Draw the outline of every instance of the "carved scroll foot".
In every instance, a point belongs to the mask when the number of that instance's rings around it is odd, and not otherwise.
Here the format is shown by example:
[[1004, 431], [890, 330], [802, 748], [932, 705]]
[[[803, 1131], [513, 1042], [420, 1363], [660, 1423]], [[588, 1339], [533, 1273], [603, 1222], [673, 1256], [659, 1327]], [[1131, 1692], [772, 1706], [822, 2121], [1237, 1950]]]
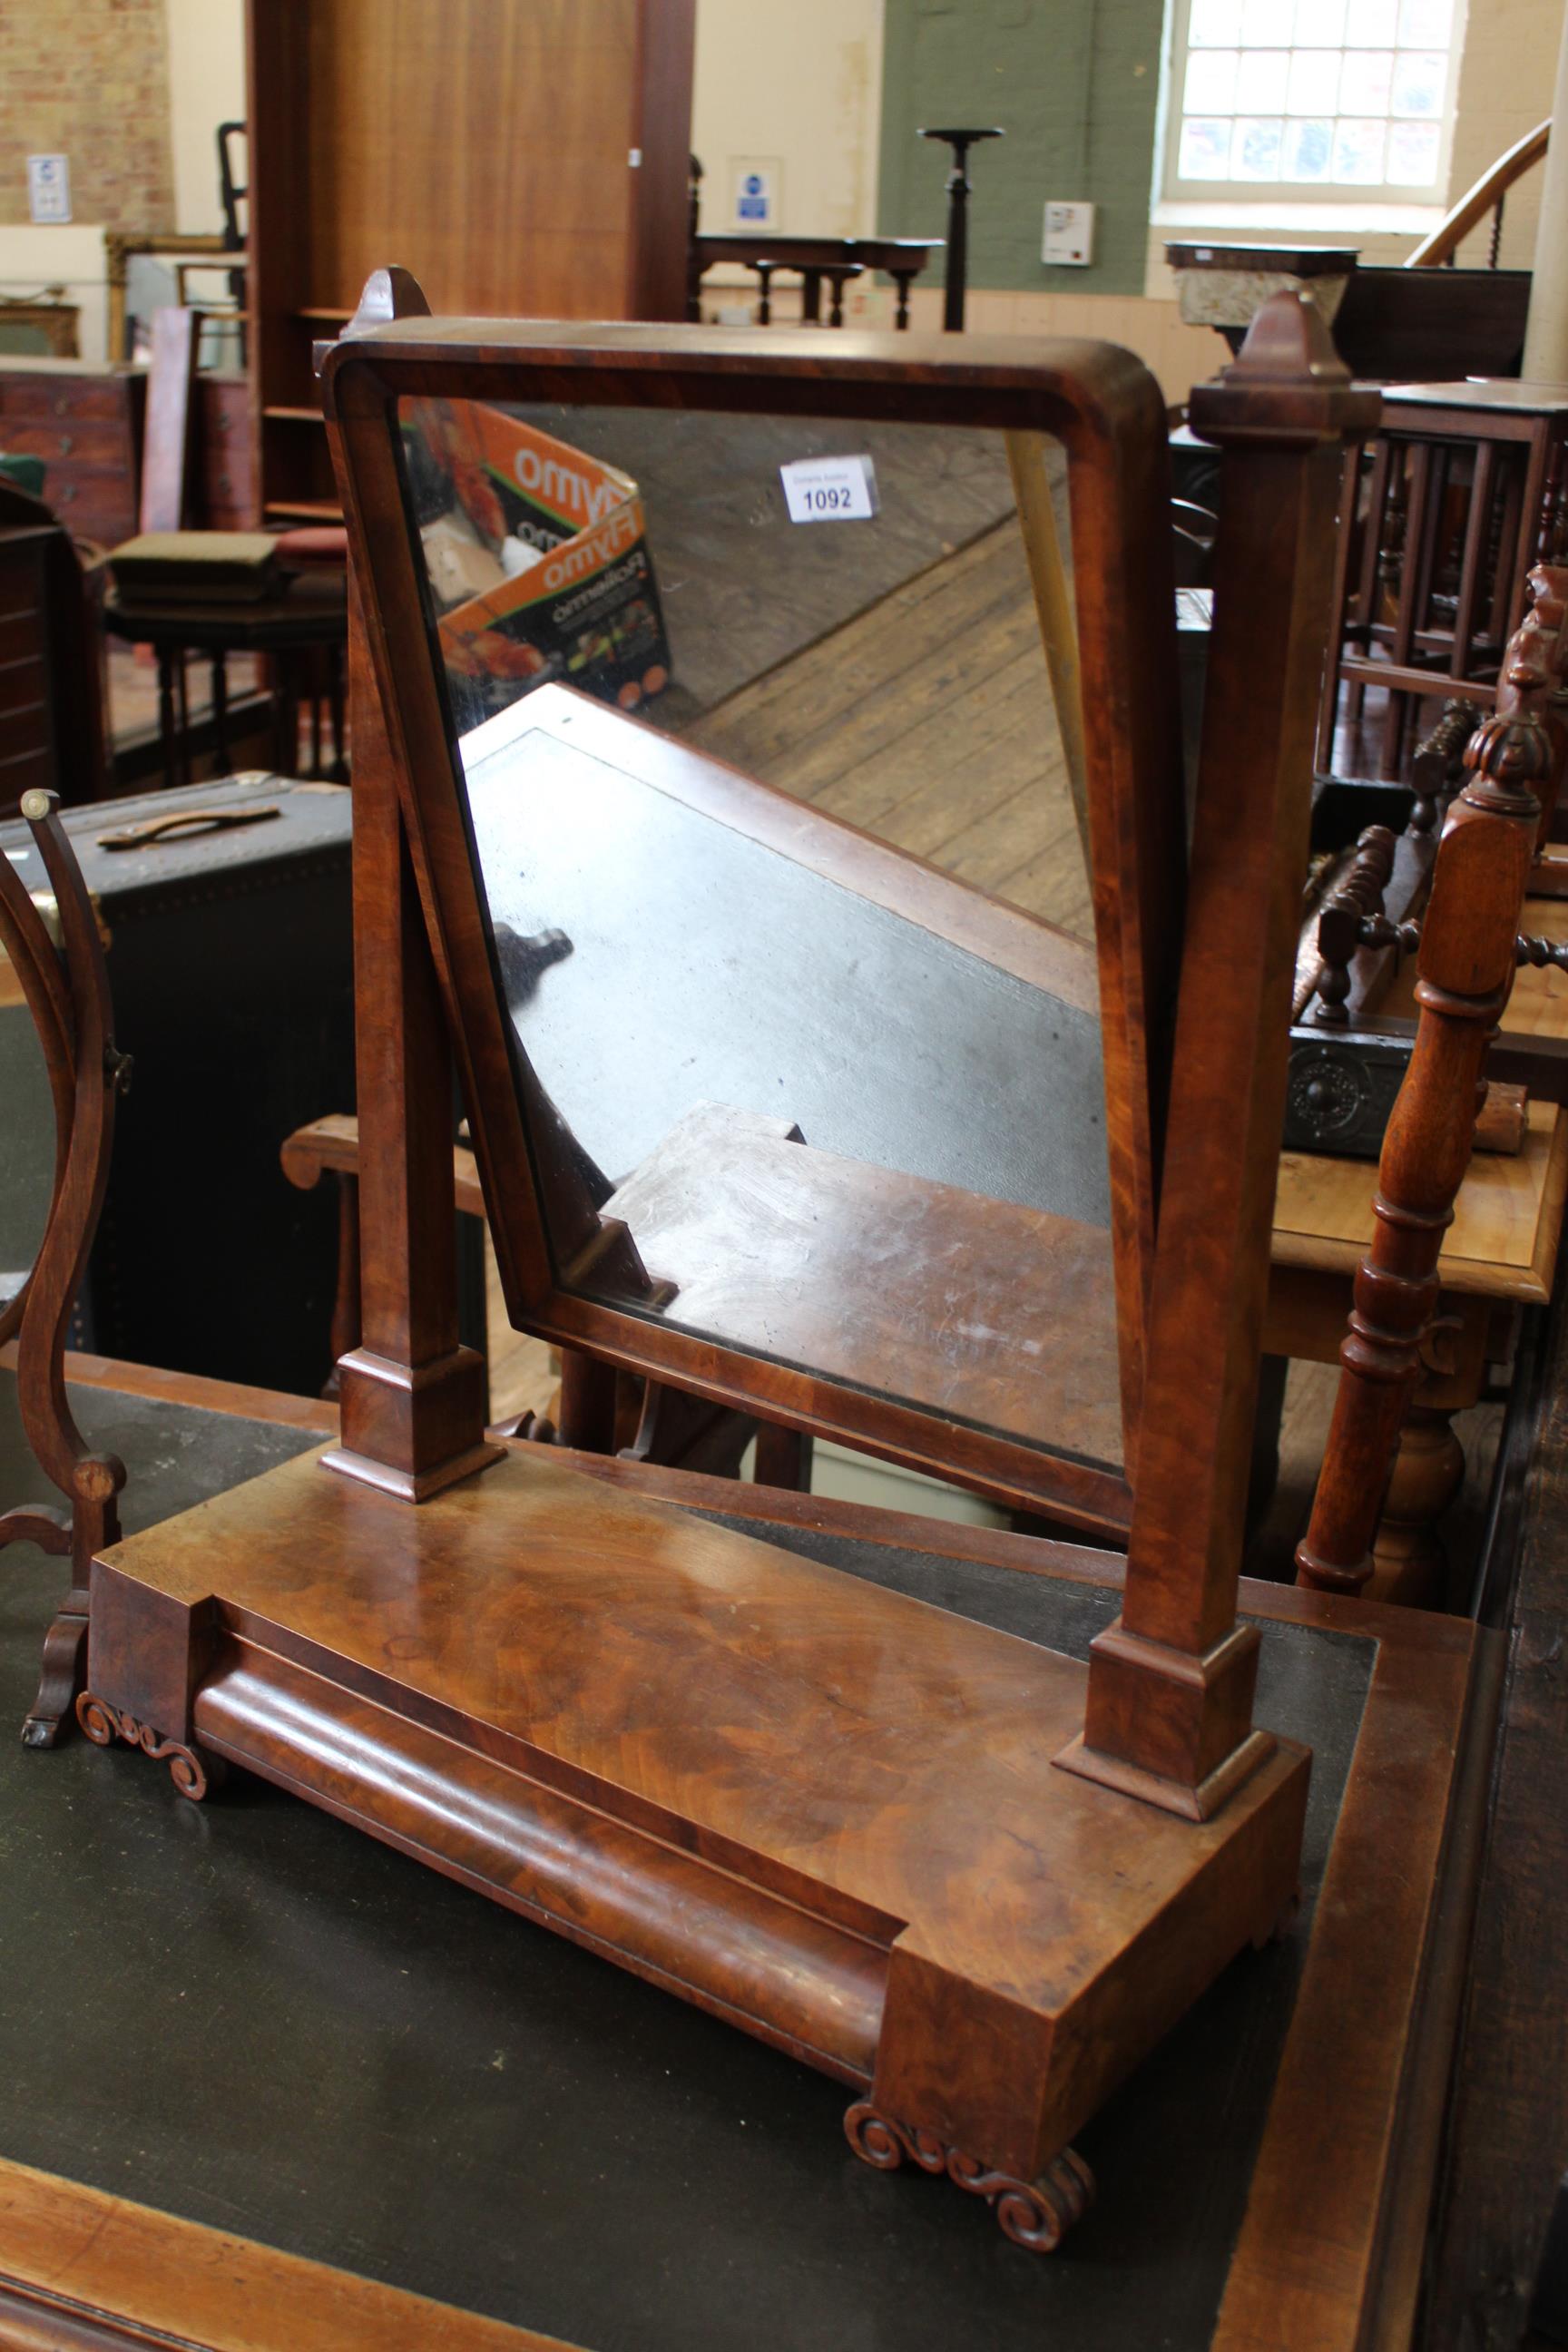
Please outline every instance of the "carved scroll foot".
[[1029, 2183], [987, 2168], [978, 2159], [944, 2145], [934, 2134], [885, 2116], [865, 2100], [852, 2105], [845, 2116], [845, 2133], [855, 2154], [877, 2170], [897, 2169], [907, 2157], [930, 2174], [943, 2173], [959, 2187], [987, 2199], [1005, 2236], [1024, 2249], [1043, 2253], [1052, 2252], [1093, 2200], [1095, 2182], [1088, 2166], [1072, 2148], [1064, 2149], [1035, 2181]]
[[88, 1624], [87, 1614], [63, 1608], [52, 1621], [44, 1643], [39, 1686], [21, 1734], [23, 1745], [32, 1748], [54, 1748], [82, 1688]]
[[77, 1702], [77, 1718], [87, 1738], [100, 1747], [109, 1747], [116, 1737], [136, 1747], [154, 1760], [168, 1759], [172, 1780], [180, 1795], [197, 1802], [222, 1781], [222, 1766], [217, 1759], [201, 1757], [195, 1749], [161, 1737], [153, 1727], [140, 1723], [127, 1712], [114, 1708], [90, 1692], [84, 1692]]

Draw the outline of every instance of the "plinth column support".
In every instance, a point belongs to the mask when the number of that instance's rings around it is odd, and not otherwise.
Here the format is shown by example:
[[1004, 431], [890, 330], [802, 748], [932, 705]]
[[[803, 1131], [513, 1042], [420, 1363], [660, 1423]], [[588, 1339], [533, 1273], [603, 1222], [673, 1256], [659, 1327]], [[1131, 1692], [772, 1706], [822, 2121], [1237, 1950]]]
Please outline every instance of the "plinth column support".
[[[458, 1341], [453, 1164], [453, 1069], [439, 990], [402, 821], [395, 772], [352, 564], [349, 583], [349, 674], [353, 798], [353, 869], [362, 1313], [360, 1342], [338, 1362], [341, 1442], [322, 1458], [329, 1469], [417, 1503], [501, 1457], [503, 1451], [484, 1437], [486, 1386], [483, 1359]], [[374, 273], [352, 326], [428, 311], [423, 294], [405, 270]]]
[[484, 1441], [485, 1382], [483, 1359], [458, 1341], [452, 1149], [453, 1077], [441, 1003], [398, 806], [396, 787], [358, 605], [351, 584], [350, 656], [353, 811], [353, 862], [362, 1312], [360, 1342], [338, 1361], [341, 1442], [323, 1457], [331, 1469], [418, 1502], [498, 1457], [500, 1450]]
[[[1290, 993], [1301, 886], [1307, 865], [1313, 734], [1330, 613], [1342, 446], [1376, 429], [1377, 395], [1354, 388], [1309, 299], [1281, 293], [1261, 308], [1237, 360], [1192, 398], [1193, 428], [1225, 450], [1212, 643], [1179, 987], [1172, 1100], [1162, 1173], [1134, 1503], [1122, 1613], [1091, 1645], [1084, 1735], [1057, 1759], [1066, 1768], [1197, 1820], [1211, 1815], [1272, 1750], [1272, 1738], [1251, 1727], [1259, 1635], [1236, 1619], [1285, 1088]], [[1280, 692], [1254, 692], [1254, 680], [1284, 670]]]

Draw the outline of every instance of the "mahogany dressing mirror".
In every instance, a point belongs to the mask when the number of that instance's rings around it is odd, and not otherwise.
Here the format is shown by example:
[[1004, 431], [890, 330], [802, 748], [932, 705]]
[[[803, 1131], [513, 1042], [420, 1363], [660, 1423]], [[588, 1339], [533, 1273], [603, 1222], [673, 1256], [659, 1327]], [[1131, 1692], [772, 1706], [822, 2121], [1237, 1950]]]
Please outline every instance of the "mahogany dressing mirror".
[[[322, 371], [374, 694], [356, 700], [354, 845], [365, 1339], [342, 1361], [342, 1440], [95, 1559], [86, 1725], [163, 1756], [198, 1796], [211, 1759], [247, 1765], [837, 2078], [855, 2153], [883, 2169], [908, 2158], [989, 2200], [1009, 2236], [1047, 2251], [1083, 2208], [1090, 2184], [1071, 2137], [1235, 1956], [1288, 1917], [1298, 1876], [1310, 1758], [1252, 1721], [1259, 1632], [1237, 1617], [1243, 1504], [1285, 1083], [1286, 1030], [1342, 441], [1368, 421], [1311, 306], [1279, 296], [1193, 417], [1226, 451], [1215, 630], [1186, 908], [1163, 403], [1139, 362], [1102, 344], [816, 337], [394, 317], [392, 273]], [[1088, 1525], [1132, 1475], [1121, 1612], [1079, 1663], [690, 1514], [538, 1444], [489, 1443], [453, 1313], [443, 999], [513, 1318], [617, 1363], [1075, 1512]], [[781, 663], [879, 625], [913, 649], [932, 567], [1010, 520], [999, 472], [975, 437], [999, 435], [1018, 507], [1039, 524], [1044, 441], [1066, 454], [1095, 936], [1093, 953], [847, 827], [782, 771], [801, 673], [762, 720]], [[599, 469], [602, 610], [515, 527], [479, 437], [506, 429], [522, 490]], [[757, 614], [731, 615], [746, 675], [713, 688], [726, 641], [683, 604], [710, 494], [758, 516]], [[1113, 1306], [1122, 1440], [1047, 1424], [1110, 1318], [1089, 1313], [1093, 1234]], [[779, 467], [870, 457], [887, 521], [785, 522]], [[833, 765], [888, 709], [854, 668], [802, 757]], [[993, 502], [963, 542], [938, 514], [937, 484], [973, 460], [962, 496]], [[1029, 1326], [1004, 1294], [1061, 1276], [1083, 1282]], [[961, 681], [940, 667], [905, 688], [952, 709]], [[1013, 1348], [1017, 1409], [975, 1382]], [[950, 760], [978, 779], [989, 745], [965, 722]], [[753, 632], [800, 608], [759, 672]], [[742, 716], [747, 756], [698, 739]], [[992, 1254], [994, 1231], [1032, 1219], [1034, 1238]], [[848, 576], [902, 541], [892, 576]], [[639, 467], [651, 570], [636, 561]]]
[[[1147, 480], [1113, 480], [1072, 456], [1089, 429], [1079, 392], [976, 403], [954, 390], [759, 363], [742, 389], [718, 371], [695, 378], [551, 369], [500, 352], [479, 369], [393, 372], [363, 491], [385, 516], [374, 589], [420, 754], [413, 768], [443, 921], [474, 1126], [510, 1313], [519, 1327], [1110, 1533], [1126, 1528], [1155, 1186], [1153, 1146], [1166, 1073], [1184, 850], [1168, 533], [1133, 547], [1132, 509], [1159, 513], [1161, 440], [1146, 436]], [[1078, 559], [1077, 656], [1093, 709], [1119, 714], [1080, 751], [1047, 665], [1053, 568], [1069, 542]], [[1104, 403], [1135, 395], [1105, 357]]]

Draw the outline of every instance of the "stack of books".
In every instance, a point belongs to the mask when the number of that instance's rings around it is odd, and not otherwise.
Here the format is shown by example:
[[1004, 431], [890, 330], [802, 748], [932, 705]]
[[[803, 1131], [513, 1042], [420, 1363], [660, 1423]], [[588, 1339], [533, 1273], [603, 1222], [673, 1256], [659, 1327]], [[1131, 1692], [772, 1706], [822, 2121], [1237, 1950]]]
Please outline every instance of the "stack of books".
[[128, 609], [247, 604], [280, 595], [286, 583], [277, 559], [275, 538], [263, 532], [203, 530], [143, 533], [113, 551], [110, 562], [120, 603]]

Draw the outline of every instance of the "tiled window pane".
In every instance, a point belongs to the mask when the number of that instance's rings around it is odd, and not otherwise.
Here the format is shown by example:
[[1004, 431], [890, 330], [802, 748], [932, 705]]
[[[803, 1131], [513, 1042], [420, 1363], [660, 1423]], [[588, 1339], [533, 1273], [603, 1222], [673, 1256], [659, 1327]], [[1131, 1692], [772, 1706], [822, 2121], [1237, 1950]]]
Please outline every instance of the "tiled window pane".
[[1229, 119], [1186, 118], [1183, 121], [1178, 160], [1178, 177], [1184, 180], [1218, 181], [1228, 180], [1232, 127]]
[[1289, 52], [1280, 49], [1242, 51], [1237, 79], [1236, 110], [1257, 115], [1272, 114], [1284, 110], [1289, 72]]
[[1294, 37], [1297, 48], [1340, 47], [1344, 37], [1345, 0], [1298, 0]]
[[1234, 106], [1238, 53], [1234, 49], [1206, 49], [1191, 53], [1188, 60], [1183, 103], [1184, 112], [1191, 114], [1228, 113]]
[[1282, 155], [1282, 175], [1285, 179], [1310, 184], [1325, 184], [1329, 181], [1333, 142], [1333, 122], [1325, 119], [1293, 119], [1288, 122]]
[[1242, 46], [1261, 47], [1288, 47], [1290, 43], [1296, 0], [1243, 0]]
[[1231, 179], [1240, 182], [1274, 182], [1279, 178], [1284, 124], [1278, 119], [1238, 118], [1235, 123], [1231, 149]]
[[1241, 32], [1241, 0], [1192, 0], [1188, 38], [1189, 48], [1194, 49], [1219, 47], [1233, 47], [1239, 42]]
[[1431, 187], [1436, 180], [1439, 158], [1439, 127], [1434, 123], [1397, 122], [1391, 126], [1385, 177], [1394, 185]]
[[1440, 114], [1447, 78], [1447, 58], [1436, 52], [1407, 52], [1398, 55], [1394, 70], [1391, 111], [1397, 116], [1413, 117], [1434, 121]]
[[1176, 176], [1181, 181], [1425, 190], [1436, 189], [1444, 150], [1443, 119], [1452, 77], [1448, 49], [1456, 0], [1187, 0], [1187, 48], [1184, 65]]
[[1446, 48], [1449, 41], [1451, 26], [1451, 0], [1400, 0], [1397, 33], [1397, 42], [1405, 47], [1438, 47]]
[[1387, 112], [1392, 84], [1394, 59], [1389, 51], [1363, 52], [1352, 50], [1345, 54], [1339, 99], [1340, 107], [1347, 113], [1361, 116], [1382, 115]]
[[1337, 123], [1331, 179], [1337, 184], [1355, 185], [1377, 184], [1382, 181], [1386, 127], [1382, 120], [1342, 119]]
[[1291, 114], [1332, 114], [1337, 105], [1342, 60], [1336, 51], [1300, 50], [1292, 57], [1287, 108]]

